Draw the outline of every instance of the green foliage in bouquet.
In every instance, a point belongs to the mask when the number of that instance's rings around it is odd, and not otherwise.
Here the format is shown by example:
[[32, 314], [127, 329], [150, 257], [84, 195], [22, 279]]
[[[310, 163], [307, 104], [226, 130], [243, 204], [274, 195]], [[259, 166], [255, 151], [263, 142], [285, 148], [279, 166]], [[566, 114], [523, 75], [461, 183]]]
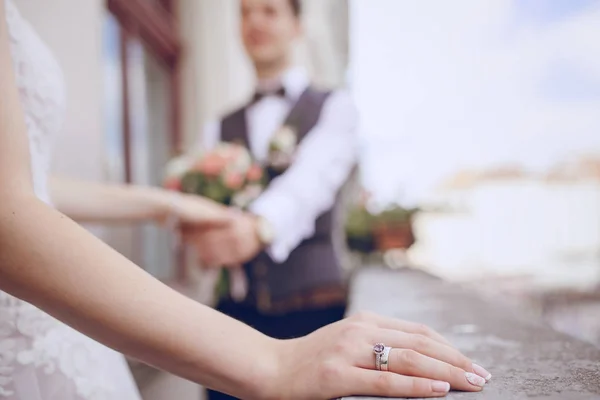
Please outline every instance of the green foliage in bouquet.
[[198, 194], [225, 205], [231, 205], [233, 196], [235, 192], [233, 189], [226, 186], [221, 176], [207, 176], [201, 172], [197, 171], [189, 171], [181, 178], [181, 187], [183, 192], [193, 194]]
[[222, 204], [243, 209], [259, 196], [266, 184], [266, 177], [262, 168], [253, 161], [248, 151], [241, 146], [234, 144], [221, 144], [217, 149], [196, 160], [181, 176], [180, 185], [180, 190], [184, 192], [203, 196]]

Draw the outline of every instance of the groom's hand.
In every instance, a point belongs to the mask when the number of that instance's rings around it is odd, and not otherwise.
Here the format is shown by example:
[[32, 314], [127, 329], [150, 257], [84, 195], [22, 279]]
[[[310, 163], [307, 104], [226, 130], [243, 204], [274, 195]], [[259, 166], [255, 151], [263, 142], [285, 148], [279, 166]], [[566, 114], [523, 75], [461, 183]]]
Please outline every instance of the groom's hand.
[[200, 261], [204, 267], [218, 267], [237, 266], [250, 260], [254, 257], [262, 250], [263, 246], [258, 234], [258, 221], [256, 217], [248, 213], [241, 212], [227, 224], [222, 226], [205, 229], [188, 227], [183, 229], [183, 237], [185, 241], [194, 245], [196, 249]]

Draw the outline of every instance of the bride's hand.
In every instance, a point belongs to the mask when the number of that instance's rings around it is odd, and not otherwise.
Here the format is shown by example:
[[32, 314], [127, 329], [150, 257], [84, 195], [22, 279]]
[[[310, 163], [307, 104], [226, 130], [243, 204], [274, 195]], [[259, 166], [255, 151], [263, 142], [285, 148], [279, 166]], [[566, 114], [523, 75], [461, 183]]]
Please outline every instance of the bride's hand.
[[172, 194], [169, 202], [166, 223], [176, 222], [181, 225], [198, 228], [209, 228], [223, 226], [229, 223], [234, 216], [230, 209], [227, 207], [204, 197], [177, 192]]
[[[356, 395], [391, 397], [444, 397], [450, 388], [463, 391], [480, 392], [491, 375], [453, 347], [439, 334], [422, 325], [371, 314], [360, 314], [321, 329], [310, 335], [299, 339], [279, 342], [281, 360], [279, 365], [280, 377], [272, 395], [279, 399], [294, 399], [335, 398]], [[373, 346], [380, 342], [392, 348], [389, 354], [389, 372], [376, 371]]]

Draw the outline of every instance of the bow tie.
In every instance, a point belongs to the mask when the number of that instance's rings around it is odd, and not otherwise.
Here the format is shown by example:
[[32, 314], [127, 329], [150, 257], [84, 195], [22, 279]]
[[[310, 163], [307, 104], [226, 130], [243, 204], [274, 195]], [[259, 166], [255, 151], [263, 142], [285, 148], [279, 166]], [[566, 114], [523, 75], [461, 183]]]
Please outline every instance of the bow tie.
[[279, 89], [272, 91], [256, 91], [252, 99], [251, 103], [254, 104], [258, 102], [264, 98], [267, 97], [271, 96], [285, 98], [286, 96], [286, 91], [284, 87], [280, 87]]

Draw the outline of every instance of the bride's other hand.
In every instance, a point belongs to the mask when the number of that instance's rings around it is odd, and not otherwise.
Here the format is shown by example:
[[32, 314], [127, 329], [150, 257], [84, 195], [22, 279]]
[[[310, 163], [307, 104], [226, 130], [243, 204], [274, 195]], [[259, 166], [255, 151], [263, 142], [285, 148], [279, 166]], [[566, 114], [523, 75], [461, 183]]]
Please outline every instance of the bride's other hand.
[[151, 221], [163, 223], [174, 221], [199, 227], [221, 226], [229, 220], [230, 211], [222, 205], [205, 198], [166, 190], [161, 188], [146, 186], [87, 181], [68, 178], [60, 176], [52, 176], [49, 182], [53, 202], [56, 208], [71, 218], [81, 223], [97, 223], [110, 224], [133, 223]]
[[229, 208], [204, 197], [180, 193], [171, 193], [171, 198], [168, 205], [168, 212], [164, 223], [175, 221], [182, 226], [190, 228], [211, 228], [224, 226], [231, 222], [235, 215]]
[[[295, 340], [279, 342], [280, 364], [281, 377], [273, 389], [274, 397], [290, 399], [335, 398], [356, 395], [364, 395], [388, 397], [444, 397], [450, 389], [473, 392], [481, 391], [491, 375], [453, 347], [441, 336], [426, 326], [367, 313], [354, 316], [335, 324], [326, 327], [308, 336]], [[383, 343], [393, 349], [389, 352], [388, 372], [376, 370], [373, 348], [376, 343]]]

